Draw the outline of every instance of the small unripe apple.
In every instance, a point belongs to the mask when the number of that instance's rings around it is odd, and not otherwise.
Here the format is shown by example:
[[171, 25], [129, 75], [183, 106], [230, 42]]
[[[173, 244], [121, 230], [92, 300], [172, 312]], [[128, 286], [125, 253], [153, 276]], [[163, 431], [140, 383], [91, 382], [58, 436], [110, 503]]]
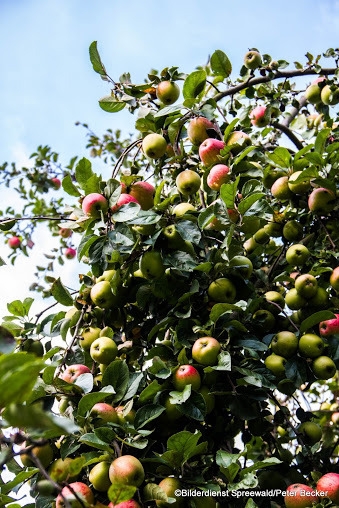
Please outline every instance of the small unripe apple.
[[225, 143], [220, 140], [212, 138], [208, 138], [202, 142], [199, 147], [199, 156], [204, 166], [211, 166], [212, 164], [216, 164], [220, 162], [220, 151], [225, 147]]
[[189, 214], [191, 212], [196, 212], [196, 208], [190, 203], [186, 202], [181, 202], [174, 206], [173, 210], [172, 211], [173, 215], [174, 215], [178, 218], [180, 218], [184, 216], [185, 214]]
[[320, 426], [314, 422], [308, 421], [304, 422], [299, 426], [298, 431], [301, 433], [306, 444], [313, 445], [321, 440], [322, 434], [322, 430]]
[[305, 92], [305, 97], [309, 103], [314, 104], [319, 104], [321, 101], [321, 90], [318, 84], [316, 83], [312, 83], [312, 84], [308, 86]]
[[284, 238], [289, 241], [291, 242], [298, 241], [302, 240], [303, 236], [304, 233], [302, 224], [296, 220], [295, 219], [291, 219], [284, 224], [282, 232]]
[[100, 217], [101, 213], [105, 214], [108, 209], [108, 202], [106, 198], [102, 194], [96, 193], [91, 193], [86, 195], [82, 202], [82, 209], [85, 214], [91, 217], [98, 218]]
[[210, 171], [207, 177], [207, 184], [212, 190], [219, 191], [222, 185], [225, 183], [229, 182], [230, 178], [229, 171], [230, 173], [230, 171], [229, 167], [223, 164], [218, 164], [214, 166], [213, 166]]
[[204, 117], [198, 117], [192, 119], [187, 127], [187, 131], [188, 137], [191, 143], [198, 146], [205, 140], [210, 137], [208, 130], [212, 130], [215, 131], [215, 125], [211, 121]]
[[251, 70], [255, 70], [256, 69], [262, 65], [262, 61], [261, 56], [259, 52], [255, 50], [250, 50], [245, 54], [244, 59], [244, 66], [249, 69]]
[[192, 170], [187, 169], [179, 173], [176, 179], [176, 185], [179, 192], [185, 196], [189, 196], [195, 194], [199, 190], [201, 183], [201, 179], [198, 173]]
[[[51, 444], [47, 443], [41, 446], [34, 446], [31, 451], [31, 454], [38, 459], [45, 468], [52, 462], [54, 454]], [[35, 466], [34, 461], [32, 461], [30, 454], [21, 454], [20, 457], [22, 462], [25, 467]], [[24, 443], [24, 448], [26, 447], [26, 443]]]
[[235, 269], [235, 272], [243, 276], [244, 278], [249, 279], [253, 271], [253, 266], [252, 262], [248, 257], [240, 255], [237, 255], [230, 259], [229, 265]]
[[178, 85], [174, 82], [167, 80], [165, 81], [161, 81], [158, 85], [156, 91], [157, 98], [165, 105], [170, 105], [176, 102], [179, 97], [180, 93], [180, 89]]
[[92, 343], [99, 337], [101, 330], [100, 328], [90, 326], [83, 329], [79, 337], [79, 345], [85, 350], [89, 350], [91, 346]]
[[156, 133], [153, 133], [146, 135], [142, 142], [142, 149], [146, 156], [152, 159], [158, 159], [162, 157], [166, 153], [167, 147], [167, 142], [165, 138], [161, 135]]
[[21, 245], [21, 240], [20, 238], [16, 236], [12, 236], [12, 237], [8, 239], [8, 245], [11, 249], [15, 250], [19, 248]]

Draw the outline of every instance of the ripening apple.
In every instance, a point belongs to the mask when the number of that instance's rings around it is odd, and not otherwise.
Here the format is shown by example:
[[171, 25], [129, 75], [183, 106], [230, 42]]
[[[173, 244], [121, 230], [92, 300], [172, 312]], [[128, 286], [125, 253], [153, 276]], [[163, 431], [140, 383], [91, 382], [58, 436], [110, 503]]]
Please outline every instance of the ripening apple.
[[274, 182], [271, 188], [271, 192], [274, 198], [281, 200], [286, 200], [290, 199], [293, 195], [292, 191], [290, 189], [288, 184], [289, 180], [289, 176], [281, 176]]
[[93, 491], [84, 483], [80, 482], [74, 482], [63, 488], [61, 492], [56, 499], [56, 508], [90, 508], [95, 503]]
[[303, 225], [295, 219], [291, 219], [284, 224], [282, 232], [283, 237], [290, 242], [301, 241], [304, 235]]
[[270, 122], [270, 116], [268, 113], [266, 106], [256, 106], [251, 112], [249, 116], [250, 116], [252, 125], [253, 125], [257, 127], [263, 127], [267, 126]]
[[245, 279], [249, 279], [253, 271], [253, 266], [252, 262], [248, 257], [241, 255], [237, 255], [232, 258], [231, 258], [229, 262], [229, 266], [234, 268], [236, 272], [243, 276]]
[[288, 486], [285, 493], [284, 498], [285, 508], [308, 508], [312, 506], [312, 503], [317, 503], [318, 499], [317, 495], [314, 489], [305, 484], [295, 483]]
[[[124, 501], [120, 503], [117, 504], [113, 504], [113, 502], [110, 502], [107, 508], [141, 508], [140, 504], [136, 501], [133, 499], [129, 499], [131, 500]], [[94, 508], [96, 508], [95, 506]]]
[[267, 369], [271, 371], [277, 378], [283, 378], [285, 375], [285, 368], [287, 361], [285, 357], [279, 355], [273, 354], [267, 356], [264, 362]]
[[151, 279], [156, 279], [160, 277], [165, 273], [165, 269], [160, 251], [155, 251], [149, 250], [144, 253], [140, 258], [139, 267], [143, 276], [148, 279], [153, 280]]
[[114, 460], [111, 464], [109, 470], [109, 476], [111, 483], [117, 482], [138, 487], [143, 483], [145, 475], [144, 473], [144, 469], [140, 461], [135, 457], [131, 455], [122, 455]]
[[111, 405], [107, 403], [103, 402], [98, 403], [94, 404], [90, 412], [90, 416], [96, 419], [100, 426], [103, 423], [119, 423], [118, 415], [116, 409]]
[[156, 89], [156, 96], [162, 103], [166, 105], [170, 105], [176, 102], [179, 97], [180, 93], [180, 88], [176, 83], [172, 81], [167, 80], [165, 81], [161, 81], [158, 85]]
[[319, 493], [319, 497], [326, 497], [330, 499], [335, 505], [339, 505], [339, 473], [329, 472], [319, 478], [318, 483], [317, 481], [316, 489]]
[[173, 384], [176, 390], [183, 391], [185, 387], [189, 384], [191, 384], [193, 390], [199, 390], [201, 383], [201, 378], [199, 373], [197, 369], [191, 365], [187, 364], [188, 365], [181, 365], [174, 373], [172, 379]]
[[71, 474], [72, 468], [72, 463], [75, 460], [69, 457], [65, 457], [65, 459], [59, 458], [52, 462], [48, 470], [48, 473], [52, 480], [58, 483], [60, 483], [65, 480], [70, 481], [74, 481], [77, 475]]
[[326, 337], [339, 333], [339, 314], [335, 314], [336, 318], [331, 319], [323, 321], [319, 323], [319, 330], [320, 334], [322, 337]]
[[146, 135], [142, 142], [142, 149], [146, 156], [152, 159], [158, 159], [162, 157], [166, 153], [167, 147], [167, 142], [165, 138], [161, 135], [156, 133], [153, 133]]
[[76, 255], [76, 249], [69, 247], [65, 249], [64, 254], [67, 260], [68, 259], [74, 259]]
[[331, 106], [335, 105], [339, 103], [339, 88], [335, 85], [326, 85], [322, 88], [321, 93], [321, 100], [325, 105], [329, 105]]
[[339, 292], [339, 266], [337, 267], [335, 267], [332, 272], [329, 280], [330, 284], [335, 291]]
[[122, 206], [132, 202], [140, 205], [140, 204], [136, 198], [132, 195], [127, 193], [121, 193], [116, 203], [111, 208], [112, 212], [115, 213]]
[[71, 229], [67, 228], [60, 228], [58, 232], [59, 235], [63, 238], [70, 238], [68, 237], [72, 236], [73, 232]]
[[280, 331], [274, 336], [271, 342], [271, 348], [274, 353], [285, 358], [290, 358], [295, 355], [298, 350], [298, 339], [294, 332], [286, 331]]
[[83, 350], [89, 350], [91, 346], [92, 343], [99, 337], [101, 330], [101, 329], [97, 327], [90, 326], [85, 328], [84, 328], [79, 336], [79, 343]]
[[61, 185], [61, 180], [59, 178], [55, 177], [52, 177], [50, 181], [52, 185], [52, 187], [56, 190], [60, 189]]
[[223, 164], [218, 164], [213, 166], [210, 171], [207, 177], [207, 184], [209, 188], [215, 191], [219, 191], [223, 184], [229, 182], [230, 178], [229, 172], [230, 172], [229, 167]]
[[202, 117], [193, 118], [190, 122], [187, 128], [187, 134], [190, 141], [194, 145], [198, 146], [205, 140], [210, 137], [209, 132], [211, 129], [214, 133], [216, 131], [215, 126], [211, 121], [206, 118], [201, 116]]
[[321, 337], [315, 334], [308, 333], [301, 336], [299, 340], [298, 350], [301, 355], [308, 358], [316, 358], [321, 355], [323, 351], [325, 346], [324, 342]]
[[303, 172], [301, 171], [297, 171], [293, 173], [288, 177], [288, 186], [291, 191], [295, 194], [300, 195], [305, 194], [310, 190], [311, 186], [310, 181], [310, 177], [303, 176]]
[[[45, 469], [53, 460], [54, 452], [50, 444], [46, 443], [41, 446], [34, 446], [31, 451], [31, 454], [37, 458]], [[20, 456], [22, 462], [25, 467], [35, 467], [34, 461], [32, 461], [30, 454], [23, 453]], [[23, 448], [27, 447], [27, 443], [23, 443]]]
[[199, 190], [201, 183], [201, 179], [198, 173], [192, 170], [187, 169], [179, 173], [176, 179], [176, 185], [179, 192], [185, 196], [189, 196], [195, 194]]
[[318, 282], [316, 278], [312, 275], [308, 273], [306, 273], [297, 277], [295, 281], [295, 287], [298, 293], [303, 297], [307, 299], [313, 298], [312, 297], [316, 294], [318, 287]]
[[255, 50], [250, 50], [245, 54], [244, 59], [244, 66], [250, 70], [254, 70], [258, 68], [262, 65], [262, 61], [261, 56], [259, 52]]
[[108, 209], [108, 202], [106, 198], [102, 194], [96, 193], [91, 193], [86, 195], [82, 202], [82, 209], [85, 214], [91, 217], [95, 218], [99, 218], [102, 212], [104, 215]]
[[88, 478], [91, 484], [93, 485], [94, 489], [100, 492], [107, 492], [107, 491], [111, 485], [111, 482], [109, 477], [109, 473], [110, 463], [106, 461], [101, 461], [94, 465], [94, 467], [90, 470]]
[[139, 203], [142, 210], [148, 210], [154, 206], [154, 201], [155, 187], [148, 182], [144, 181], [137, 181], [130, 186], [129, 195], [135, 198], [138, 203]]
[[232, 147], [231, 152], [233, 155], [237, 155], [239, 153], [248, 146], [252, 145], [251, 144], [251, 140], [249, 136], [249, 135], [242, 131], [233, 131], [229, 136], [227, 139], [226, 145]]
[[325, 380], [332, 378], [336, 373], [337, 369], [335, 364], [333, 360], [327, 356], [318, 356], [312, 363], [311, 367], [314, 374], [316, 378], [320, 379]]
[[336, 203], [336, 197], [334, 193], [330, 190], [326, 188], [318, 188], [314, 189], [311, 193], [308, 198], [308, 207], [310, 211], [316, 214], [320, 214], [327, 215], [333, 210]]
[[296, 288], [291, 288], [285, 295], [285, 302], [287, 306], [288, 306], [290, 310], [298, 310], [306, 306], [307, 302], [307, 300], [299, 294]]
[[99, 307], [104, 309], [108, 309], [116, 305], [117, 301], [117, 297], [113, 293], [111, 287], [110, 282], [106, 280], [101, 280], [103, 281], [98, 282], [91, 288], [90, 295], [92, 302]]
[[85, 365], [81, 364], [74, 364], [66, 367], [66, 368], [60, 377], [65, 381], [68, 383], [74, 383], [80, 375], [88, 373], [91, 373], [90, 369]]
[[116, 344], [112, 338], [106, 337], [101, 336], [94, 340], [90, 347], [90, 355], [93, 360], [101, 364], [109, 365], [116, 357], [118, 352], [118, 349]]
[[17, 236], [13, 236], [8, 239], [8, 245], [11, 249], [15, 250], [19, 248], [21, 245], [21, 239]]
[[218, 164], [220, 161], [220, 151], [225, 147], [225, 143], [223, 141], [213, 138], [208, 138], [202, 142], [199, 147], [199, 156], [204, 166], [210, 166], [214, 164]]
[[226, 278], [218, 278], [210, 284], [207, 291], [209, 297], [213, 302], [220, 303], [234, 303], [236, 296], [236, 288], [230, 280]]
[[221, 349], [221, 346], [218, 340], [213, 337], [206, 336], [208, 337], [201, 337], [196, 340], [192, 347], [192, 358], [198, 363], [202, 365], [209, 366], [215, 365], [217, 363], [217, 359]]
[[305, 444], [313, 445], [321, 440], [322, 436], [322, 430], [320, 426], [314, 422], [309, 421], [305, 421], [307, 422], [303, 422], [299, 427], [298, 430], [302, 435]]
[[309, 250], [305, 245], [301, 244], [294, 244], [289, 247], [286, 253], [286, 260], [288, 264], [297, 266], [301, 266], [306, 263], [306, 262], [310, 256], [310, 252]]
[[167, 496], [175, 499], [175, 502], [171, 504], [165, 501], [156, 500], [156, 506], [160, 508], [166, 508], [172, 506], [178, 508], [183, 508], [185, 505], [185, 498], [179, 497], [178, 492], [181, 492], [181, 482], [177, 478], [173, 477], [167, 477], [159, 482], [159, 487], [165, 492]]

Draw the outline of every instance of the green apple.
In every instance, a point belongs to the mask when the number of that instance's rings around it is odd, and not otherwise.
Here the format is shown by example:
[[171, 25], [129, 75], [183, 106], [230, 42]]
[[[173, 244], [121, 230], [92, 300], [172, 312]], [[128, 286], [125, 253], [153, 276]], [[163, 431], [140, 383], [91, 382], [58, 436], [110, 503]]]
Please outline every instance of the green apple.
[[253, 265], [251, 261], [248, 257], [240, 255], [237, 255], [230, 259], [229, 265], [235, 269], [236, 273], [238, 273], [244, 277], [245, 279], [249, 279], [253, 271]]
[[192, 350], [192, 358], [198, 363], [205, 366], [211, 366], [217, 364], [217, 359], [221, 349], [221, 346], [218, 340], [212, 337], [207, 336], [198, 338], [193, 345]]
[[298, 339], [294, 332], [286, 331], [279, 331], [273, 338], [271, 342], [271, 348], [274, 353], [285, 358], [290, 358], [297, 353], [298, 349]]
[[267, 291], [264, 295], [265, 301], [263, 302], [263, 306], [265, 309], [270, 311], [273, 315], [277, 315], [284, 309], [285, 305], [285, 301], [284, 297], [281, 293], [277, 291], [271, 290], [272, 291]]
[[196, 212], [196, 208], [190, 203], [186, 202], [181, 202], [174, 206], [173, 210], [172, 211], [173, 215], [174, 215], [178, 218], [182, 218], [185, 214], [189, 214], [191, 212]]
[[262, 309], [260, 309], [253, 313], [252, 320], [255, 327], [257, 326], [261, 328], [263, 330], [267, 332], [271, 331], [274, 327], [276, 323], [276, 321], [274, 315], [268, 310]]
[[316, 278], [312, 275], [308, 273], [306, 273], [297, 277], [295, 281], [295, 288], [299, 294], [303, 297], [307, 299], [309, 299], [316, 295], [318, 287], [318, 283]]
[[139, 267], [143, 276], [150, 280], [159, 278], [165, 273], [165, 269], [162, 258], [161, 254], [157, 251], [153, 251], [149, 250], [144, 253], [140, 258]]
[[264, 227], [265, 232], [271, 237], [275, 237], [277, 238], [281, 237], [282, 233], [282, 224], [273, 220], [272, 220], [268, 222]]
[[288, 177], [288, 186], [291, 191], [295, 194], [300, 195], [308, 193], [311, 187], [310, 181], [310, 177], [308, 176], [304, 176], [302, 171], [297, 171], [293, 173]]
[[285, 295], [285, 302], [287, 306], [288, 306], [290, 310], [298, 310], [302, 308], [307, 304], [307, 300], [299, 294], [296, 288], [291, 288]]
[[64, 458], [66, 459], [59, 458], [52, 462], [48, 470], [48, 473], [52, 480], [58, 483], [65, 481], [74, 481], [77, 475], [72, 474], [72, 464], [75, 460], [69, 457]]
[[156, 133], [152, 133], [145, 136], [142, 142], [142, 147], [143, 151], [148, 158], [154, 159], [158, 159], [162, 157], [166, 153], [167, 147], [167, 142], [165, 138], [161, 135]]
[[337, 292], [339, 292], [339, 266], [334, 268], [330, 276], [330, 277], [329, 281], [332, 288]]
[[250, 70], [254, 70], [258, 68], [262, 65], [262, 61], [261, 56], [259, 52], [255, 50], [250, 50], [245, 54], [244, 59], [244, 66]]
[[311, 367], [314, 374], [316, 378], [320, 379], [325, 380], [332, 378], [336, 373], [337, 369], [335, 364], [333, 360], [327, 356], [318, 356], [312, 363]]
[[28, 338], [23, 341], [21, 349], [24, 351], [32, 353], [41, 358], [44, 354], [44, 347], [40, 340]]
[[[20, 456], [22, 462], [25, 467], [35, 467], [35, 464], [31, 457], [31, 455], [37, 458], [41, 463], [44, 468], [45, 468], [52, 462], [54, 455], [53, 449], [49, 443], [47, 443], [40, 446], [34, 446], [31, 450], [30, 454], [22, 453]], [[25, 442], [21, 448], [25, 449], [27, 445]]]
[[260, 245], [264, 245], [268, 243], [270, 240], [270, 236], [268, 232], [266, 231], [265, 227], [261, 227], [256, 233], [254, 233], [253, 237], [256, 243]]
[[210, 414], [213, 410], [215, 406], [215, 397], [210, 391], [209, 387], [205, 385], [202, 385], [200, 389], [198, 391], [203, 397], [205, 402], [206, 410], [206, 414]]
[[172, 377], [172, 381], [176, 391], [183, 391], [185, 387], [189, 384], [191, 385], [193, 390], [199, 390], [201, 383], [201, 379], [200, 375], [198, 371], [194, 366], [188, 364], [186, 365], [180, 365], [174, 373]]
[[321, 93], [321, 100], [325, 105], [329, 105], [331, 106], [335, 105], [339, 103], [339, 88], [335, 85], [326, 85], [322, 88]]
[[271, 188], [271, 192], [274, 198], [278, 199], [279, 200], [286, 200], [290, 199], [293, 195], [292, 191], [290, 189], [288, 184], [289, 178], [288, 176], [281, 176], [274, 182]]
[[167, 80], [165, 81], [161, 81], [158, 85], [156, 89], [156, 96], [162, 103], [166, 105], [170, 105], [176, 102], [179, 97], [180, 93], [180, 88], [176, 83], [172, 81]]
[[314, 358], [319, 357], [322, 353], [324, 349], [325, 344], [321, 337], [315, 334], [308, 333], [301, 336], [299, 340], [298, 350], [301, 355], [308, 358]]
[[309, 103], [314, 104], [319, 104], [321, 101], [321, 90], [318, 84], [316, 83], [312, 83], [312, 84], [308, 86], [305, 92], [305, 97]]
[[299, 241], [303, 238], [304, 230], [304, 229], [301, 223], [294, 219], [291, 219], [284, 224], [282, 232], [284, 238], [289, 241], [292, 242]]
[[272, 355], [267, 356], [264, 363], [265, 363], [266, 368], [272, 372], [277, 378], [283, 378], [285, 375], [285, 368], [287, 361], [285, 357], [278, 355], [274, 354], [270, 354]]
[[174, 422], [178, 420], [183, 417], [183, 413], [178, 409], [176, 405], [171, 402], [171, 398], [168, 395], [165, 399], [163, 404], [165, 408], [165, 412], [163, 413], [164, 417], [164, 424], [166, 424], [166, 422]]
[[103, 274], [96, 279], [96, 283], [103, 281], [108, 281], [110, 282], [112, 280], [116, 273], [116, 270], [112, 269], [110, 269], [104, 271]]
[[110, 282], [106, 280], [101, 280], [103, 281], [98, 282], [91, 288], [90, 295], [92, 302], [99, 307], [104, 309], [108, 309], [114, 307], [117, 303], [118, 299], [113, 293], [111, 287]]
[[201, 183], [201, 179], [199, 175], [195, 171], [187, 169], [179, 173], [176, 179], [176, 185], [179, 192], [185, 196], [189, 196], [195, 194], [199, 190]]
[[79, 344], [83, 350], [89, 350], [91, 346], [92, 343], [99, 337], [101, 330], [101, 329], [97, 327], [90, 326], [85, 328], [81, 331], [81, 332], [79, 336]]
[[244, 249], [248, 255], [252, 254], [259, 245], [255, 240], [254, 237], [251, 237], [247, 239], [243, 244]]
[[102, 330], [100, 330], [99, 336], [102, 337], [108, 337], [112, 339], [114, 335], [114, 333], [113, 329], [109, 326], [105, 326]]
[[209, 285], [207, 292], [210, 299], [211, 300], [217, 303], [234, 303], [236, 296], [236, 288], [234, 284], [227, 278], [218, 278]]
[[298, 430], [301, 434], [305, 443], [311, 445], [313, 445], [321, 440], [322, 436], [322, 430], [320, 426], [314, 422], [309, 421], [305, 422], [304, 422], [299, 426]]
[[114, 460], [111, 464], [109, 470], [109, 477], [112, 484], [116, 483], [115, 482], [133, 486], [138, 487], [143, 483], [145, 476], [144, 469], [141, 463], [137, 458], [132, 455], [122, 455]]
[[294, 244], [289, 247], [286, 253], [286, 260], [288, 264], [296, 266], [300, 266], [304, 265], [309, 258], [310, 256], [310, 252], [306, 246], [302, 244]]
[[100, 492], [107, 492], [107, 491], [111, 485], [111, 482], [109, 477], [109, 473], [110, 463], [105, 461], [101, 461], [94, 465], [94, 467], [90, 470], [88, 478], [91, 484], [93, 485], [94, 489]]
[[181, 482], [177, 478], [173, 477], [167, 477], [160, 481], [159, 486], [162, 490], [166, 493], [167, 497], [174, 498], [176, 502], [172, 503], [169, 503], [165, 501], [160, 500], [156, 500], [156, 506], [160, 508], [166, 508], [172, 506], [178, 508], [184, 508], [185, 504], [185, 498], [178, 495], [178, 492], [181, 492]]
[[93, 360], [101, 364], [105, 364], [107, 365], [113, 361], [117, 357], [118, 350], [117, 346], [113, 339], [109, 337], [105, 337], [101, 336], [92, 343], [90, 347], [90, 355]]
[[325, 289], [322, 287], [318, 287], [316, 293], [313, 297], [308, 300], [308, 305], [318, 310], [324, 308], [328, 305], [329, 298], [327, 293]]

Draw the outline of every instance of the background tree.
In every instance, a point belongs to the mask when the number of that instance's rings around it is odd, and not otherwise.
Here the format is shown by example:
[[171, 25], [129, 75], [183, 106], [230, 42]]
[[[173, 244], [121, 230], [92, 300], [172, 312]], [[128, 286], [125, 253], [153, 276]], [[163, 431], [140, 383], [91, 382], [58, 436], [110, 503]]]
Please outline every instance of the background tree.
[[[38, 266], [31, 289], [50, 299], [45, 309], [35, 316], [30, 313], [33, 297], [9, 303], [0, 330], [1, 347], [0, 370], [2, 421], [2, 505], [17, 506], [11, 493], [28, 482], [36, 503], [27, 502], [26, 506], [130, 506], [267, 506], [271, 504], [308, 507], [311, 502], [337, 503], [339, 488], [337, 469], [339, 288], [337, 252], [338, 180], [337, 72], [338, 50], [330, 49], [320, 57], [307, 54], [305, 64], [276, 61], [254, 48], [246, 53], [238, 77], [234, 77], [231, 63], [224, 52], [216, 49], [207, 64], [186, 75], [174, 67], [149, 74], [142, 85], [134, 85], [128, 73], [114, 80], [107, 74], [94, 41], [89, 48], [93, 68], [111, 87], [110, 94], [98, 101], [101, 108], [115, 114], [125, 108], [136, 115], [136, 137], [121, 140], [121, 133], [108, 131], [101, 139], [86, 127], [91, 160], [74, 157], [65, 168], [50, 147], [39, 147], [33, 155], [34, 169], [2, 165], [2, 184], [17, 192], [24, 203], [21, 212], [11, 207], [2, 211], [0, 226], [15, 264], [32, 249], [42, 222], [58, 242], [46, 256], [47, 267]], [[54, 265], [76, 257], [87, 266], [73, 289], [53, 274]], [[95, 171], [95, 158], [101, 158], [113, 171], [108, 180]], [[328, 496], [322, 501], [312, 490], [318, 483]]]

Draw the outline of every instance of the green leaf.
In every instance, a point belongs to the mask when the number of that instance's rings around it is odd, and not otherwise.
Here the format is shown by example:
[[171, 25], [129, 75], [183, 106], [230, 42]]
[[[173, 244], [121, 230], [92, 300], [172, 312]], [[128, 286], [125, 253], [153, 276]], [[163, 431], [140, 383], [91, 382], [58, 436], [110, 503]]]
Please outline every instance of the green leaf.
[[70, 195], [75, 197], [79, 197], [81, 195], [77, 188], [73, 183], [71, 175], [69, 175], [69, 174], [65, 176], [62, 181], [62, 187], [65, 192]]
[[85, 157], [80, 160], [76, 166], [75, 171], [76, 180], [83, 191], [87, 194], [92, 192], [96, 192], [100, 193], [101, 191], [100, 187], [101, 177], [93, 173], [91, 162]]
[[11, 220], [5, 219], [2, 223], [0, 220], [0, 230], [3, 231], [8, 231], [12, 229], [16, 223], [16, 219]]
[[261, 192], [259, 192], [250, 195], [241, 200], [238, 206], [238, 211], [239, 209], [240, 214], [244, 215], [248, 209], [249, 210], [252, 207], [255, 202], [261, 199], [266, 197], [265, 193]]
[[112, 505], [117, 505], [126, 501], [132, 499], [137, 489], [137, 487], [130, 485], [125, 484], [127, 483], [120, 483], [116, 481], [109, 488], [107, 494], [109, 499], [112, 503]]
[[327, 139], [331, 132], [331, 129], [327, 128], [328, 129], [322, 129], [318, 134], [315, 141], [314, 146], [315, 152], [320, 153], [318, 154], [323, 154], [324, 151], [326, 146]]
[[161, 109], [156, 113], [154, 114], [154, 118], [158, 118], [164, 116], [169, 115], [173, 113], [180, 112], [183, 107], [183, 104], [178, 103], [169, 106], [167, 106]]
[[11, 353], [15, 350], [16, 346], [16, 341], [12, 333], [4, 327], [0, 325], [0, 353], [2, 354], [6, 354]]
[[199, 96], [199, 94], [203, 92], [206, 84], [206, 72], [203, 70], [199, 70], [193, 72], [186, 77], [183, 87], [183, 95], [185, 99], [194, 99]]
[[[34, 475], [39, 472], [39, 469], [35, 468], [30, 468], [29, 470], [18, 473], [14, 479], [8, 482], [7, 481], [5, 485], [1, 485], [1, 493], [3, 494], [7, 494], [11, 492], [15, 487], [21, 484], [26, 481]], [[20, 506], [22, 505], [18, 505], [16, 506]], [[8, 506], [7, 503], [6, 506]]]
[[326, 310], [322, 310], [324, 311], [319, 311], [313, 314], [302, 322], [300, 326], [300, 333], [302, 334], [316, 325], [322, 321], [333, 319], [336, 317], [334, 313], [330, 311]]
[[274, 153], [266, 153], [267, 157], [271, 160], [278, 166], [282, 168], [290, 168], [291, 164], [291, 156], [288, 150], [284, 147], [278, 147], [272, 152]]
[[80, 442], [85, 444], [93, 448], [101, 450], [110, 452], [111, 450], [110, 446], [104, 441], [99, 438], [96, 434], [92, 433], [87, 433], [80, 437], [79, 440]]
[[26, 312], [24, 304], [20, 300], [16, 300], [12, 302], [7, 304], [7, 308], [10, 313], [14, 315], [19, 317], [23, 317], [26, 316]]
[[155, 395], [160, 391], [161, 391], [162, 385], [155, 379], [140, 393], [139, 398], [139, 404], [143, 404], [150, 401], [154, 399]]
[[64, 286], [61, 281], [59, 277], [58, 279], [54, 281], [51, 287], [51, 291], [52, 295], [58, 303], [62, 303], [61, 304], [66, 306], [70, 306], [73, 304], [73, 300], [69, 292]]
[[225, 184], [222, 185], [220, 191], [220, 196], [221, 198], [224, 202], [227, 208], [233, 209], [234, 208], [235, 198], [237, 194], [240, 177], [238, 176], [234, 182]]
[[224, 134], [224, 142], [227, 143], [227, 141], [234, 128], [237, 124], [239, 122], [239, 118], [234, 118], [226, 128]]
[[135, 429], [139, 429], [143, 427], [148, 423], [153, 420], [157, 418], [165, 411], [164, 407], [158, 404], [149, 404], [142, 407], [136, 412], [134, 423]]
[[210, 61], [211, 68], [214, 74], [226, 78], [231, 74], [232, 70], [232, 66], [230, 61], [227, 56], [224, 52], [220, 50], [216, 50], [212, 55]]
[[202, 436], [201, 432], [195, 432], [194, 434], [188, 431], [182, 431], [175, 434], [170, 437], [167, 442], [167, 447], [169, 451], [173, 451], [177, 453], [180, 458], [181, 467], [192, 457], [207, 452], [207, 442], [205, 442], [198, 444], [198, 442]]
[[143, 490], [143, 498], [144, 502], [148, 502], [154, 500], [164, 501], [166, 504], [168, 500], [168, 498], [166, 494], [162, 488], [157, 484], [151, 483], [147, 483], [144, 489]]
[[106, 70], [101, 60], [99, 53], [97, 49], [97, 41], [93, 41], [90, 45], [89, 48], [89, 52], [90, 60], [92, 64], [93, 68], [94, 71], [102, 76], [106, 76], [107, 75]]
[[99, 106], [105, 111], [111, 113], [115, 113], [120, 111], [125, 108], [126, 104], [126, 103], [121, 101], [117, 101], [114, 97], [110, 96], [105, 96], [99, 100]]
[[125, 361], [120, 360], [116, 360], [111, 362], [105, 370], [102, 380], [102, 386], [112, 385], [115, 392], [115, 394], [113, 398], [113, 402], [117, 402], [121, 400], [124, 396], [126, 392], [128, 386], [129, 378], [129, 370], [127, 365]]
[[129, 380], [129, 384], [126, 392], [122, 400], [123, 401], [127, 401], [133, 398], [136, 393], [138, 392], [139, 386], [141, 382], [145, 375], [141, 372], [132, 372], [134, 373], [130, 373]]
[[169, 393], [170, 397], [170, 403], [173, 404], [181, 404], [187, 401], [191, 395], [192, 389], [190, 384], [189, 384], [187, 385], [186, 385], [183, 391], [172, 391]]
[[83, 256], [87, 255], [88, 254], [88, 250], [92, 244], [96, 242], [96, 241], [101, 238], [96, 235], [92, 234], [84, 236], [83, 236], [78, 247], [77, 252], [78, 259], [81, 260]]

